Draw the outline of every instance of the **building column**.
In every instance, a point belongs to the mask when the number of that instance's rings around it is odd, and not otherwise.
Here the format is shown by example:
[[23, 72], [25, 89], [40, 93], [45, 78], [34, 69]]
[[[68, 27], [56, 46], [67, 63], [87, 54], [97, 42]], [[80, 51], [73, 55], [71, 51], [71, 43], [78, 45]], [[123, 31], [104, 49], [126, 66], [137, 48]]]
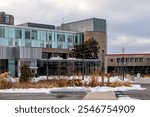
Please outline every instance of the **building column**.
[[8, 62], [8, 71], [10, 74], [10, 76], [15, 77], [15, 69], [16, 71], [15, 66], [15, 60], [13, 59], [9, 59]]
[[106, 55], [105, 57], [105, 61], [104, 65], [105, 71], [104, 71], [106, 75], [108, 72], [108, 63]]
[[21, 69], [20, 71], [21, 66], [21, 62], [22, 61], [18, 60], [17, 69], [18, 73], [18, 77], [22, 76], [21, 75]]

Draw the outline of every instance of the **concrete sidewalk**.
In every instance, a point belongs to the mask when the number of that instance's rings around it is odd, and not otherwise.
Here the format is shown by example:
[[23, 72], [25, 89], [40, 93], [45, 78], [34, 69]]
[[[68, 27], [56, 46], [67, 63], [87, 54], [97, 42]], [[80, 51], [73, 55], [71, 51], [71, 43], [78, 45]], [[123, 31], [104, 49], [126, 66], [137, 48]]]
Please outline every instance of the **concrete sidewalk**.
[[115, 93], [116, 92], [110, 91], [108, 92], [91, 92], [86, 95], [83, 99], [84, 100], [117, 100]]
[[137, 79], [136, 79], [132, 82], [134, 83], [137, 84], [135, 83], [140, 84], [150, 84], [150, 78], [139, 78]]

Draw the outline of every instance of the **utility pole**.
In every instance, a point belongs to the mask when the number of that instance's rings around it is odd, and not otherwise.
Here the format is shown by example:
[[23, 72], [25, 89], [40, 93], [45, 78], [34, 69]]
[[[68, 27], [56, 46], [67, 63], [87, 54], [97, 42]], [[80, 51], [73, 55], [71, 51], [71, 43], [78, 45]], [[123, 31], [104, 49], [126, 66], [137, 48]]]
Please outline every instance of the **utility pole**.
[[104, 67], [105, 61], [105, 54], [103, 49], [102, 54], [102, 85], [104, 85], [104, 78], [105, 66]]
[[123, 68], [123, 72], [122, 70], [123, 74], [123, 82], [124, 80], [124, 71], [125, 73], [124, 69], [125, 71], [124, 66], [125, 68], [124, 64], [125, 60], [124, 55], [124, 47], [122, 47], [122, 56], [123, 54], [122, 58]]

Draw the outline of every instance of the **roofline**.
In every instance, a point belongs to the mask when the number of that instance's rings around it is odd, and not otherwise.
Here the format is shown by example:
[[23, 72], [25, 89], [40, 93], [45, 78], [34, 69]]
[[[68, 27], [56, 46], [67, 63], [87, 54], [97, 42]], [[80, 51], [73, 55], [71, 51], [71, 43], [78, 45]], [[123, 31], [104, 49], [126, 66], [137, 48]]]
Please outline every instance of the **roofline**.
[[106, 21], [106, 19], [94, 18], [89, 18], [81, 20], [70, 22], [61, 24], [64, 25], [69, 24], [76, 23], [88, 20], [97, 19]]
[[142, 55], [146, 56], [150, 56], [150, 53], [141, 53], [137, 54], [106, 54], [106, 56], [132, 56], [141, 55], [142, 57]]
[[63, 30], [49, 29], [42, 28], [32, 27], [22, 26], [14, 25], [10, 25], [0, 24], [0, 26], [10, 27], [15, 28], [22, 28], [27, 29], [31, 29], [35, 30], [33, 29], [44, 31], [50, 31], [55, 32], [59, 32], [66, 33], [64, 32], [68, 33], [72, 33], [77, 34], [80, 32], [71, 31]]

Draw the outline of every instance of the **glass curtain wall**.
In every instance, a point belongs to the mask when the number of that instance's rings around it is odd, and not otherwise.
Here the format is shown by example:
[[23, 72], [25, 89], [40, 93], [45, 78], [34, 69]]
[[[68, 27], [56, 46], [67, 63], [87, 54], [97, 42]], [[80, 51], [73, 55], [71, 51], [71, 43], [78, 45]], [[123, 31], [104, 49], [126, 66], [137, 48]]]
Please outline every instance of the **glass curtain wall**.
[[34, 47], [51, 48], [61, 48], [65, 49], [74, 48], [72, 47], [76, 44], [80, 44], [82, 39], [80, 38], [82, 38], [81, 34], [77, 33], [70, 32], [66, 31], [67, 32], [62, 31], [52, 30], [46, 30], [34, 28], [26, 28], [18, 27], [0, 26], [0, 44], [3, 45], [21, 46], [28, 47]]

